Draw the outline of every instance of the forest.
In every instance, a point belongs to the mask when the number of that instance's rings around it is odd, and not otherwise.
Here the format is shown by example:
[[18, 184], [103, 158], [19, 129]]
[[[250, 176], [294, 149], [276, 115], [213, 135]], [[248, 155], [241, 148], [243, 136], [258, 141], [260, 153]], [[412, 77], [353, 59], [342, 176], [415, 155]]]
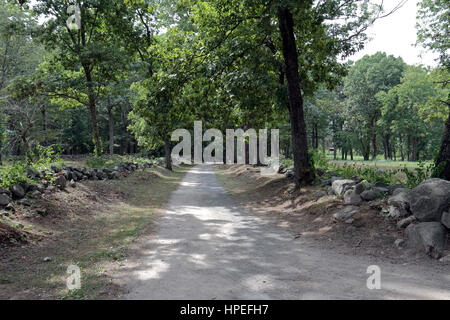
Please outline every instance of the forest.
[[[171, 146], [170, 133], [177, 128], [192, 128], [193, 120], [202, 120], [208, 128], [279, 128], [281, 132], [281, 147], [284, 158], [293, 160], [298, 182], [309, 184], [313, 179], [311, 152], [334, 153], [333, 158], [373, 160], [379, 157], [389, 160], [414, 161], [434, 161], [436, 176], [450, 178], [448, 123], [449, 109], [448, 6], [446, 1], [422, 0], [417, 23], [419, 44], [440, 54], [440, 59], [434, 68], [417, 65], [408, 65], [400, 58], [380, 52], [357, 61], [345, 60], [364, 46], [367, 28], [375, 21], [389, 14], [382, 6], [365, 1], [306, 1], [303, 5], [288, 1], [279, 7], [272, 1], [149, 1], [140, 0], [75, 2], [79, 11], [68, 12], [69, 1], [2, 1], [0, 8], [0, 93], [0, 155], [11, 161], [31, 161], [50, 146], [65, 155], [93, 155], [136, 154], [153, 157], [166, 155], [167, 167], [171, 168], [169, 152]], [[72, 19], [80, 25], [67, 23]]]
[[[17, 0], [0, 0], [0, 299], [197, 299], [201, 300], [340, 299], [450, 299], [448, 268], [450, 261], [450, 1], [444, 0]], [[431, 60], [418, 55], [415, 63], [406, 50], [397, 56], [391, 42], [412, 33], [411, 52], [431, 54]], [[267, 139], [268, 130], [279, 133], [280, 158], [272, 175], [263, 174], [274, 166], [261, 155], [276, 150], [277, 138]], [[179, 162], [175, 150], [181, 150], [181, 137], [190, 136], [197, 144], [185, 144], [194, 151], [194, 161]], [[372, 51], [368, 47], [384, 21], [396, 33]], [[247, 162], [228, 163], [236, 148]], [[244, 133], [242, 140], [228, 139], [228, 131]], [[215, 145], [213, 161], [200, 151]], [[415, 28], [404, 27], [405, 19], [414, 20]], [[222, 164], [216, 150], [227, 152]], [[219, 142], [226, 132], [227, 142]], [[176, 310], [171, 318], [180, 318]]]

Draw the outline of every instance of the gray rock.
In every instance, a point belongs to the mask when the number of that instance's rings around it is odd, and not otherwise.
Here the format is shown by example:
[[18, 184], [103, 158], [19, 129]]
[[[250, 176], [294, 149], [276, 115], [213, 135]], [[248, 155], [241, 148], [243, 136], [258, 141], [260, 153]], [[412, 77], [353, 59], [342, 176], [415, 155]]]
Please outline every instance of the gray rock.
[[377, 181], [374, 186], [378, 188], [386, 188], [389, 186], [385, 184], [385, 183]]
[[354, 188], [355, 193], [359, 195], [363, 193], [365, 191], [365, 187], [363, 183], [358, 183]]
[[75, 188], [76, 188], [76, 182], [73, 180], [71, 180], [69, 184], [70, 184], [70, 187]]
[[8, 205], [11, 201], [10, 197], [8, 195], [4, 194], [0, 194], [0, 207], [4, 207]]
[[331, 179], [322, 179], [321, 182], [320, 186], [322, 187], [331, 186], [332, 183]]
[[450, 255], [446, 255], [448, 256], [443, 257], [438, 261], [445, 263], [446, 263], [450, 262]]
[[13, 203], [9, 203], [5, 208], [5, 210], [13, 212], [15, 212], [15, 208]]
[[30, 186], [30, 185], [27, 181], [23, 181], [25, 182], [20, 183], [21, 188], [22, 187], [26, 194], [29, 190]]
[[346, 220], [352, 219], [354, 214], [358, 212], [359, 208], [360, 207], [354, 206], [348, 206], [344, 208], [333, 214], [333, 218], [337, 221], [342, 222], [348, 221]]
[[332, 182], [332, 186], [334, 193], [338, 196], [343, 196], [346, 190], [346, 187], [351, 187], [355, 185], [356, 184], [355, 181], [346, 179], [344, 180], [334, 180], [336, 181]]
[[338, 176], [332, 176], [331, 179], [331, 183], [333, 183], [338, 180], [345, 180], [345, 178]]
[[450, 229], [450, 211], [446, 212], [444, 212], [442, 216], [441, 222], [446, 228]]
[[360, 195], [363, 200], [368, 201], [372, 201], [377, 199], [378, 197], [378, 195], [372, 190], [367, 190], [363, 192], [362, 191], [361, 195]]
[[389, 193], [389, 189], [388, 188], [380, 187], [376, 187], [372, 189], [374, 190], [373, 191], [380, 195], [385, 195]]
[[414, 216], [410, 216], [410, 217], [401, 220], [397, 223], [397, 227], [401, 229], [403, 229], [407, 227], [412, 223], [416, 221], [416, 218]]
[[450, 206], [450, 181], [447, 181], [439, 179], [429, 179], [422, 183], [417, 187], [413, 189], [415, 196], [411, 202], [411, 212], [419, 221], [426, 222], [440, 222], [442, 217], [443, 212], [447, 210]]
[[395, 244], [395, 246], [399, 249], [405, 248], [404, 247], [406, 243], [405, 242], [405, 240], [401, 239], [397, 239], [394, 244]]
[[408, 238], [408, 247], [413, 250], [417, 252], [424, 252], [430, 256], [436, 259], [441, 258], [445, 248], [446, 243], [447, 233], [446, 229], [438, 222], [423, 222], [418, 224], [412, 224], [407, 228], [405, 232]]
[[414, 192], [409, 189], [396, 189], [393, 196], [388, 199], [389, 209], [389, 213], [392, 218], [399, 218], [406, 217], [411, 215], [410, 207], [410, 203], [414, 196]]
[[396, 190], [400, 189], [404, 189], [404, 186], [400, 184], [395, 184], [397, 185], [392, 185], [388, 187], [389, 191], [389, 194], [393, 195], [395, 191]]
[[27, 171], [27, 177], [31, 179], [35, 179], [40, 177], [40, 173], [36, 170], [32, 168], [28, 168]]
[[49, 257], [46, 257], [42, 260], [45, 262], [50, 262], [53, 260]]
[[362, 199], [360, 195], [358, 194], [353, 190], [349, 190], [345, 192], [344, 197], [344, 202], [347, 204], [360, 204], [362, 201]]
[[12, 185], [10, 190], [13, 197], [13, 199], [20, 199], [24, 198], [25, 194], [25, 191], [22, 186], [15, 184], [16, 185]]
[[59, 175], [54, 181], [55, 186], [57, 186], [60, 190], [64, 190], [66, 186], [67, 182], [66, 177], [65, 179], [64, 175]]
[[329, 195], [328, 194], [326, 191], [320, 190], [322, 191], [318, 191], [314, 193], [313, 198], [316, 200], [318, 200]]

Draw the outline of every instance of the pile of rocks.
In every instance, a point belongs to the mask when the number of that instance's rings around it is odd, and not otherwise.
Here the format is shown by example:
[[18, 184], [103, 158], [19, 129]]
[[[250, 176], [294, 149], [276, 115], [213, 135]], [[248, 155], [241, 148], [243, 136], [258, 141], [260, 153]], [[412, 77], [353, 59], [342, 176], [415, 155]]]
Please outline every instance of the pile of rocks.
[[407, 247], [418, 252], [424, 252], [436, 259], [441, 258], [445, 250], [449, 229], [450, 231], [450, 182], [439, 179], [429, 179], [413, 189], [397, 189], [388, 200], [389, 210], [389, 216], [399, 220], [398, 225], [399, 228], [406, 228], [405, 233], [407, 237]]
[[[20, 204], [27, 206], [31, 205], [29, 198], [40, 198], [44, 192], [51, 192], [58, 189], [63, 191], [68, 185], [75, 188], [77, 182], [85, 180], [109, 180], [118, 179], [134, 172], [139, 169], [144, 169], [152, 166], [152, 162], [143, 163], [125, 162], [117, 165], [111, 169], [106, 168], [98, 169], [92, 169], [84, 167], [73, 167], [67, 166], [62, 168], [53, 165], [50, 169], [38, 170], [30, 168], [27, 171], [27, 177], [36, 183], [31, 184], [27, 182], [12, 185], [8, 190], [0, 187], [0, 207], [9, 211], [14, 211], [14, 201]], [[53, 180], [53, 185], [50, 185], [49, 180]]]
[[[387, 185], [380, 182], [370, 183], [357, 176], [347, 179], [340, 177], [335, 173], [318, 170], [321, 186], [327, 190], [327, 194], [341, 198], [347, 206], [334, 213], [333, 217], [336, 221], [350, 224], [354, 222], [353, 217], [359, 210], [358, 206], [366, 202], [377, 200], [382, 204], [387, 202], [388, 210], [388, 217], [395, 220], [399, 229], [405, 229], [406, 238], [404, 242], [409, 249], [416, 252], [424, 252], [430, 256], [437, 259], [441, 258], [445, 252], [450, 226], [450, 182], [439, 179], [429, 179], [413, 189], [407, 189], [400, 185]], [[317, 195], [325, 196], [325, 192], [321, 191]], [[398, 243], [402, 242], [403, 246], [403, 240], [399, 238]]]
[[[381, 182], [369, 183], [358, 176], [354, 176], [350, 179], [346, 179], [338, 176], [331, 176], [331, 178], [321, 178], [320, 181], [322, 187], [328, 187], [328, 194], [343, 198], [346, 204], [355, 205], [363, 203], [365, 200], [367, 202], [376, 200], [392, 194], [397, 188], [404, 188], [400, 185], [387, 185]], [[335, 174], [332, 171], [331, 174]], [[326, 174], [330, 176], [330, 173]]]

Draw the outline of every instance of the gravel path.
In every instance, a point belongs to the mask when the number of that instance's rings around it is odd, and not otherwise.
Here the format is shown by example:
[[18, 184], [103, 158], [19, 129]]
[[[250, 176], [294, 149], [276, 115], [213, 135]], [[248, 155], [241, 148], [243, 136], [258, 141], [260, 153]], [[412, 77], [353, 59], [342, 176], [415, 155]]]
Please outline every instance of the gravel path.
[[[450, 299], [450, 270], [417, 265], [402, 266], [373, 258], [343, 255], [323, 248], [311, 240], [296, 239], [291, 233], [257, 217], [248, 214], [238, 208], [216, 179], [213, 169], [207, 165], [193, 167], [184, 178], [181, 186], [172, 195], [166, 213], [161, 217], [155, 236], [141, 247], [133, 267], [125, 268], [125, 280], [129, 293], [123, 298], [130, 299], [199, 299], [203, 300], [218, 299]], [[378, 265], [381, 269], [381, 290], [368, 290], [366, 283], [368, 278], [367, 269], [370, 265]]]

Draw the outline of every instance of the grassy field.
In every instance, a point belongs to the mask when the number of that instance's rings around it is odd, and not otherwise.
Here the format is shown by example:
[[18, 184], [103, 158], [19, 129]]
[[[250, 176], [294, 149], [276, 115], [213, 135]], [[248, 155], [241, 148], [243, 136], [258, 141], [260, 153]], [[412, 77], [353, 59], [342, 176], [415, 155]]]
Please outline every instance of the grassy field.
[[[337, 160], [333, 160], [333, 154], [327, 154], [327, 159], [333, 163], [339, 166], [343, 166], [344, 164], [351, 165], [365, 166], [374, 167], [382, 169], [397, 169], [405, 167], [405, 166], [410, 169], [418, 168], [420, 163], [420, 162], [399, 161], [389, 160], [384, 160], [384, 156], [379, 156], [376, 160], [364, 161], [363, 156], [355, 156], [353, 161], [351, 160], [339, 160], [339, 156]], [[427, 165], [431, 163], [431, 161], [427, 161], [423, 164]]]

